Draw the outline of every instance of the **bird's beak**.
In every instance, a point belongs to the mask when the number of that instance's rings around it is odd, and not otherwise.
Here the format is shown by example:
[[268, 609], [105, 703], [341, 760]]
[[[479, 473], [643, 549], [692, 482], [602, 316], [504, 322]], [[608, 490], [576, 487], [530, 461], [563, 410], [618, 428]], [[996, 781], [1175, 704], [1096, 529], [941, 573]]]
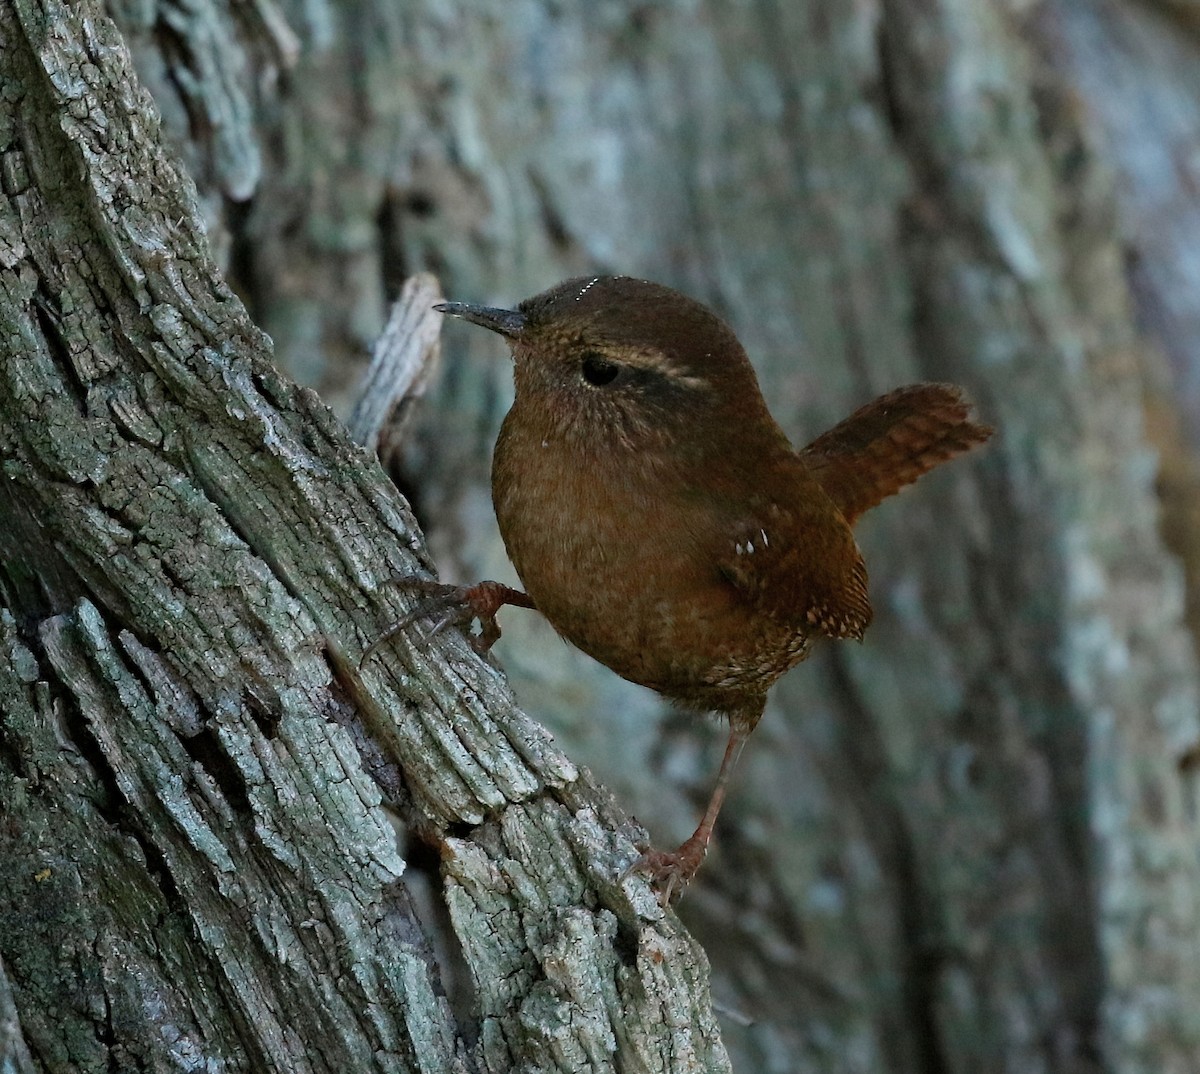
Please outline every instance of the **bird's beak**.
[[448, 302], [436, 305], [432, 308], [449, 316], [454, 316], [483, 327], [509, 338], [518, 338], [526, 327], [526, 316], [519, 311], [479, 306], [457, 302]]

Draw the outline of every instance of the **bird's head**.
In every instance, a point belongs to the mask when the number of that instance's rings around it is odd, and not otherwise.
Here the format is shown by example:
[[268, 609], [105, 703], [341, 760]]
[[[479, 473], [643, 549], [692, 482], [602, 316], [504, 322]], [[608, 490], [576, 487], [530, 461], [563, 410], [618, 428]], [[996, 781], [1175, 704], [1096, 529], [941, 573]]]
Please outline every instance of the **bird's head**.
[[642, 449], [659, 442], [683, 444], [714, 435], [730, 423], [753, 421], [766, 411], [754, 372], [739, 341], [727, 324], [707, 307], [667, 287], [624, 275], [574, 278], [529, 299], [510, 310], [452, 302], [437, 309], [505, 336], [513, 355], [517, 408], [550, 423], [559, 434]]

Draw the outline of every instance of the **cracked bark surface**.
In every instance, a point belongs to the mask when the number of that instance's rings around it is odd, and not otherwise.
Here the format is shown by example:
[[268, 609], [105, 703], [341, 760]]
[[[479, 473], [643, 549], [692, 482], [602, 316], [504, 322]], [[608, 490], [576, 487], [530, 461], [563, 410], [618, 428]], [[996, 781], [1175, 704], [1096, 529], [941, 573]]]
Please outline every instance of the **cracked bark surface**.
[[[134, 77], [120, 33], [95, 5], [21, 2], [0, 5], [0, 160], [0, 466], [0, 1059], [18, 1070], [438, 1071], [727, 1070], [707, 993], [705, 955], [638, 877], [618, 883], [638, 834], [597, 787], [515, 705], [502, 677], [455, 634], [393, 646], [358, 673], [357, 653], [405, 604], [393, 577], [429, 569], [407, 506], [311, 391], [295, 387], [271, 367], [271, 345], [224, 282], [209, 252], [191, 181], [162, 145], [156, 109]], [[471, 985], [451, 1003], [412, 899], [390, 811], [412, 847], [432, 847]]]

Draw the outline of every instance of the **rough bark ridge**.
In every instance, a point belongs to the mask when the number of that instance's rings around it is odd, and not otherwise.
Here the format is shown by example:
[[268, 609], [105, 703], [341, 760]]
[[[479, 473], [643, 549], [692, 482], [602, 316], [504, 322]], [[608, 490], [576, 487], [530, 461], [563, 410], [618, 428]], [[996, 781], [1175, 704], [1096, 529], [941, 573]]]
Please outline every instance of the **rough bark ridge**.
[[[638, 879], [615, 882], [634, 855], [632, 833], [601, 793], [515, 707], [499, 675], [451, 632], [427, 645], [400, 646], [358, 675], [350, 654], [401, 609], [388, 579], [427, 566], [405, 505], [315, 397], [274, 373], [269, 345], [212, 265], [191, 183], [160, 145], [156, 109], [132, 76], [121, 37], [94, 5], [23, 2], [0, 4], [0, 379], [0, 1060], [18, 1070], [473, 1071], [727, 1070], [707, 998], [705, 957]], [[405, 867], [384, 804], [441, 857], [447, 904], [474, 987], [453, 1015], [402, 876]]]

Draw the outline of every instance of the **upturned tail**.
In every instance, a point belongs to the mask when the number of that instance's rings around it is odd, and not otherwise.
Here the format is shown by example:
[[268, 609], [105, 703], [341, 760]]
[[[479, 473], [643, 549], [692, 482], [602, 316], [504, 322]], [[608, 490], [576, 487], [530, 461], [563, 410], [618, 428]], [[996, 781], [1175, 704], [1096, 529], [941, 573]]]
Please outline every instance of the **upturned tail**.
[[970, 419], [972, 407], [957, 386], [930, 382], [899, 388], [870, 402], [804, 448], [800, 454], [815, 477], [840, 510], [847, 522], [853, 524], [862, 514], [936, 466], [986, 441], [995, 430]]

